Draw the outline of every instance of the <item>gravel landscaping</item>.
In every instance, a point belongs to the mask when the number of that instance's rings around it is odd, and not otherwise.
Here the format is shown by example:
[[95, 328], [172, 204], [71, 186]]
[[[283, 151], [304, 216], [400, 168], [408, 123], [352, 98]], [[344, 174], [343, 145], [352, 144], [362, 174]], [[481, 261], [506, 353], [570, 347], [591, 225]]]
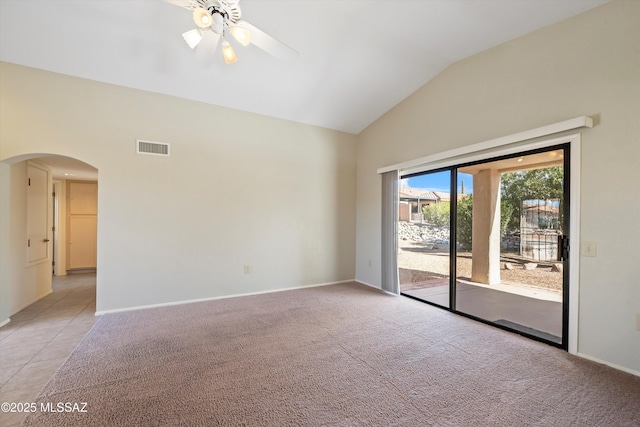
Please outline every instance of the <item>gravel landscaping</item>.
[[[400, 284], [406, 284], [416, 282], [434, 281], [434, 284], [447, 277], [449, 273], [449, 242], [443, 241], [437, 243], [399, 239], [399, 247], [398, 266], [400, 270]], [[503, 253], [501, 257], [501, 283], [510, 285], [540, 288], [560, 294], [562, 290], [562, 273], [552, 271], [552, 262], [537, 262], [537, 267], [532, 270], [524, 270], [524, 264], [532, 262], [514, 253]], [[466, 280], [470, 280], [471, 274], [471, 252], [458, 252], [457, 263], [457, 277]], [[509, 270], [504, 269], [504, 262], [512, 263], [513, 269]]]

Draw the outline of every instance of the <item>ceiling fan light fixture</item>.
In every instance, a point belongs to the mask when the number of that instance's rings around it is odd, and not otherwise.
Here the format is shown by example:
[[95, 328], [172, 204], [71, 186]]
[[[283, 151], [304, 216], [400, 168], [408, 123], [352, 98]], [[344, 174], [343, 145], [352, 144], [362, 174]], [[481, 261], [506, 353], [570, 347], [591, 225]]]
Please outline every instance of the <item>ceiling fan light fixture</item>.
[[183, 37], [185, 41], [191, 49], [193, 49], [200, 43], [203, 38], [203, 36], [201, 30], [197, 29], [193, 29], [182, 34]]
[[248, 46], [251, 42], [251, 32], [246, 28], [241, 27], [237, 25], [231, 28], [231, 33], [238, 42], [244, 46]]
[[236, 62], [238, 58], [234, 50], [230, 44], [225, 40], [222, 43], [222, 52], [224, 60], [226, 64], [232, 64]]
[[195, 29], [182, 34], [185, 41], [192, 50], [198, 47], [200, 51], [213, 49], [214, 53], [222, 43], [223, 58], [227, 64], [235, 63], [238, 59], [235, 51], [227, 41], [230, 32], [239, 44], [246, 46], [251, 44], [280, 59], [290, 59], [299, 53], [277, 40], [273, 37], [246, 21], [242, 20], [242, 15], [238, 0], [164, 0], [164, 1], [189, 10], [196, 25]]
[[201, 7], [196, 7], [193, 12], [193, 18], [195, 23], [198, 27], [206, 29], [210, 27], [214, 22], [212, 15], [205, 9]]

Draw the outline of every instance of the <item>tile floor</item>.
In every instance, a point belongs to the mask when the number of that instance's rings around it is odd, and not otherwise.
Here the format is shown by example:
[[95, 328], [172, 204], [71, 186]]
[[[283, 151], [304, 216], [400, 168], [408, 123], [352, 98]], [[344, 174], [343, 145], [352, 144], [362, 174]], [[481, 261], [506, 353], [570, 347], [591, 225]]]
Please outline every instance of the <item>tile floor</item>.
[[[95, 275], [85, 273], [54, 277], [52, 293], [11, 316], [11, 322], [0, 329], [0, 402], [33, 402], [40, 391], [90, 329], [96, 321], [95, 312]], [[0, 413], [0, 425], [4, 427], [19, 426], [25, 413]]]

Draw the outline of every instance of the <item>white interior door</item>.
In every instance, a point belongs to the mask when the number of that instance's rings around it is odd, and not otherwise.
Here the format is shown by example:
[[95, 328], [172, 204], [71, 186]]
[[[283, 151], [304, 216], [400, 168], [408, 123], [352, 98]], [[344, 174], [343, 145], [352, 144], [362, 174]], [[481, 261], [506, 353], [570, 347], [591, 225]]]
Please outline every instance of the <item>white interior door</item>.
[[36, 263], [47, 259], [49, 254], [48, 213], [48, 203], [49, 199], [48, 190], [48, 170], [47, 170], [29, 162], [27, 169], [27, 263]]
[[89, 182], [69, 181], [67, 191], [68, 208], [67, 209], [67, 232], [68, 234], [67, 269], [84, 269], [97, 267], [97, 182]]

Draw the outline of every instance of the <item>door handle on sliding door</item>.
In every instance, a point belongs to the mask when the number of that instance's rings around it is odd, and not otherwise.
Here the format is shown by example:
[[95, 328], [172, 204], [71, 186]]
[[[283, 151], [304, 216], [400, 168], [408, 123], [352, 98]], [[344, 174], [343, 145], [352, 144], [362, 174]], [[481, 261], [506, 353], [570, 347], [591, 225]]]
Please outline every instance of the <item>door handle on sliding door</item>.
[[569, 249], [570, 251], [569, 242], [569, 237], [565, 235], [559, 235], [558, 238], [558, 245], [557, 260], [560, 261], [564, 261], [568, 259], [569, 257]]

